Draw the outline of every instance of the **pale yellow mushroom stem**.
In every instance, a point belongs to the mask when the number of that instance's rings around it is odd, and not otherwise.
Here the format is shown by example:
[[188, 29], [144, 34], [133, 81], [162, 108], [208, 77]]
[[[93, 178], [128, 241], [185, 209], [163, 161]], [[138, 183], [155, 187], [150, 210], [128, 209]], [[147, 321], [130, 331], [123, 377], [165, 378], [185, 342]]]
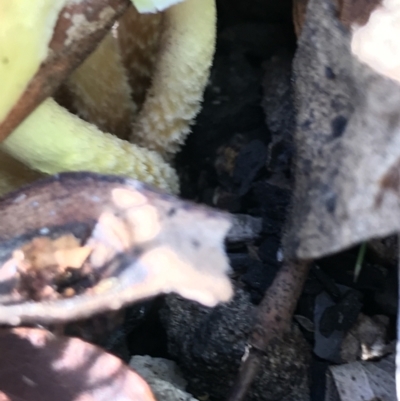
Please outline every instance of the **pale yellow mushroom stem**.
[[111, 33], [107, 35], [96, 49], [70, 77], [66, 84], [72, 101], [72, 105], [77, 114], [85, 120], [95, 125], [103, 131], [112, 133], [123, 139], [128, 139], [131, 132], [131, 125], [144, 102], [147, 91], [150, 86], [161, 34], [161, 28], [162, 14], [140, 14], [132, 5], [115, 24]]
[[[187, 0], [168, 9], [160, 15], [146, 16], [142, 19], [137, 13], [129, 14], [121, 23], [119, 42], [121, 48], [133, 43], [131, 51], [120, 51], [116, 38], [110, 34], [70, 80], [70, 88], [75, 96], [76, 106], [83, 117], [104, 128], [116, 131], [134, 116], [135, 109], [134, 102], [141, 102], [145, 98], [133, 124], [133, 133], [130, 139], [139, 145], [133, 144], [103, 132], [95, 126], [70, 113], [51, 99], [45, 101], [4, 141], [0, 148], [33, 169], [50, 174], [66, 171], [91, 171], [129, 176], [172, 192], [178, 192], [178, 180], [176, 171], [164, 161], [162, 156], [169, 157], [177, 151], [190, 130], [190, 125], [198, 112], [209, 73], [215, 46], [215, 31], [216, 27], [215, 0]], [[136, 19], [142, 21], [131, 28], [140, 37], [136, 39], [122, 30], [129, 30], [129, 22]], [[0, 44], [8, 41], [17, 47], [16, 54], [21, 54], [24, 47], [0, 37]], [[99, 120], [104, 110], [115, 114], [103, 122]], [[138, 90], [133, 87], [133, 101], [129, 96], [128, 78], [133, 86], [137, 82]], [[17, 12], [11, 26], [18, 26], [18, 20], [24, 18]], [[35, 35], [35, 44], [45, 36]], [[139, 58], [136, 64], [132, 63], [136, 53]], [[51, 0], [37, 0], [44, 4]], [[58, 0], [60, 8], [64, 1]], [[53, 15], [53, 9], [46, 11]], [[147, 27], [145, 21], [151, 21]], [[150, 84], [149, 90], [144, 89]], [[118, 34], [118, 29], [112, 33]]]
[[109, 134], [104, 133], [94, 126], [82, 120], [57, 104], [53, 99], [48, 99], [43, 103], [2, 143], [1, 147], [12, 156], [34, 169], [47, 173], [52, 174], [62, 171], [92, 171], [100, 173], [109, 173], [129, 176], [153, 185], [171, 192], [178, 192], [178, 180], [175, 171], [156, 153], [127, 142]]
[[29, 82], [38, 70], [40, 65], [48, 55], [48, 48], [59, 13], [67, 0], [5, 0], [0, 2], [0, 76], [1, 82], [0, 87], [1, 91], [0, 100], [0, 122], [2, 122], [25, 90]]
[[131, 89], [127, 78], [127, 74], [122, 62], [118, 41], [110, 32], [102, 41], [93, 53], [88, 57], [80, 67], [71, 74], [66, 84], [72, 95], [74, 109], [77, 110], [77, 114], [85, 120], [96, 125], [100, 130], [117, 135], [119, 138], [128, 139], [133, 115], [136, 111], [136, 107], [131, 98]]
[[215, 0], [187, 0], [167, 9], [163, 15], [162, 30], [160, 46], [156, 61], [152, 84], [148, 92], [143, 106], [134, 125], [131, 141], [168, 156], [176, 152], [183, 143], [190, 130], [190, 125], [200, 109], [204, 88], [207, 82], [215, 48], [216, 20]]

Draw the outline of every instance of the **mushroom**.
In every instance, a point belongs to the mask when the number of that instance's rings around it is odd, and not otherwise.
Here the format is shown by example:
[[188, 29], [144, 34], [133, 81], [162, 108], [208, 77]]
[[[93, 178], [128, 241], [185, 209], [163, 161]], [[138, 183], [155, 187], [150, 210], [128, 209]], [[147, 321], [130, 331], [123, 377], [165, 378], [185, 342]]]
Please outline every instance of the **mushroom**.
[[0, 108], [0, 123], [5, 118], [26, 88], [28, 83], [37, 71], [41, 63], [46, 59], [49, 45], [58, 16], [66, 0], [43, 0], [37, 3], [29, 0], [21, 0], [16, 2], [2, 2], [0, 9], [0, 67], [1, 85]]
[[46, 173], [53, 174], [62, 171], [92, 171], [100, 173], [110, 173], [129, 176], [154, 185], [162, 189], [177, 193], [178, 187], [178, 180], [175, 172], [157, 153], [122, 140], [113, 135], [101, 132], [95, 125], [86, 122], [61, 107], [52, 99], [46, 99], [32, 114], [28, 116], [2, 144], [3, 150], [30, 167]]
[[[198, 112], [213, 56], [215, 37], [215, 0], [187, 0], [169, 8], [157, 17], [139, 14], [133, 7], [129, 12], [138, 18], [156, 18], [160, 22], [153, 25], [153, 40], [148, 40], [149, 30], [143, 22], [139, 31], [136, 25], [129, 26], [138, 36], [124, 41], [116, 26], [84, 64], [73, 73], [65, 86], [71, 95], [78, 115], [88, 121], [83, 121], [52, 99], [47, 99], [22, 122], [1, 145], [1, 149], [33, 169], [46, 173], [83, 170], [124, 175], [141, 180], [172, 192], [178, 192], [178, 181], [175, 171], [161, 156], [171, 157], [179, 149], [190, 129], [190, 125]], [[30, 73], [25, 75], [23, 85], [13, 76], [10, 82], [15, 94], [4, 107], [0, 102], [0, 128], [7, 125], [7, 119], [24, 99], [24, 95], [29, 94], [29, 87], [44, 67], [38, 67], [44, 59], [42, 54], [22, 61], [31, 66]], [[49, 43], [60, 9], [72, 2], [43, 0], [42, 4], [47, 4], [48, 9], [42, 9], [41, 21], [46, 21], [46, 29], [42, 29], [30, 39], [33, 47]], [[151, 77], [141, 77], [149, 87], [141, 90], [145, 95], [141, 103], [136, 101], [134, 88], [129, 87], [128, 82], [135, 82], [135, 74], [144, 74], [140, 64], [143, 59], [147, 64]], [[11, 10], [8, 20], [8, 26], [14, 29], [19, 23], [26, 24], [31, 14]], [[135, 42], [143, 57], [137, 61], [139, 66], [136, 70], [126, 63], [133, 53], [122, 47]], [[116, 82], [122, 90], [110, 90], [110, 85], [93, 85], [93, 75]], [[5, 46], [21, 53], [21, 48], [8, 36], [0, 40], [0, 49]], [[124, 125], [125, 118], [131, 143], [114, 135], [126, 136]], [[64, 34], [64, 46], [71, 38], [71, 25]], [[100, 118], [111, 115], [115, 116], [102, 125]], [[50, 51], [44, 64], [54, 57], [54, 52]], [[80, 15], [69, 16], [71, 21], [78, 21]], [[28, 31], [21, 34], [27, 42]], [[125, 21], [121, 20], [121, 26], [128, 27]], [[17, 83], [24, 89], [17, 91]], [[87, 82], [92, 74], [92, 85]], [[105, 133], [101, 129], [110, 130], [111, 134]], [[38, 71], [31, 81], [32, 72]], [[112, 55], [105, 64], [107, 55]], [[144, 6], [149, 2], [139, 2]], [[157, 9], [163, 6], [155, 4]], [[32, 24], [37, 24], [38, 18]]]

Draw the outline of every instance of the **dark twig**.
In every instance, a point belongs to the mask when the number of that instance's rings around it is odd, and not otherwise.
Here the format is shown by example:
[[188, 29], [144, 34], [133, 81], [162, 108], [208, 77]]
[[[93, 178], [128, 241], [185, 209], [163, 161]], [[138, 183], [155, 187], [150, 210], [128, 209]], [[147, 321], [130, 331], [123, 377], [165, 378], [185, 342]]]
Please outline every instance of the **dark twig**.
[[292, 317], [309, 270], [310, 265], [310, 261], [286, 261], [283, 265], [272, 284], [268, 289], [261, 303], [258, 308], [258, 316], [249, 339], [248, 352], [243, 358], [239, 373], [228, 398], [228, 401], [240, 401], [244, 400], [248, 390], [258, 371], [264, 353], [268, 346], [274, 339], [281, 338], [284, 333], [290, 330]]

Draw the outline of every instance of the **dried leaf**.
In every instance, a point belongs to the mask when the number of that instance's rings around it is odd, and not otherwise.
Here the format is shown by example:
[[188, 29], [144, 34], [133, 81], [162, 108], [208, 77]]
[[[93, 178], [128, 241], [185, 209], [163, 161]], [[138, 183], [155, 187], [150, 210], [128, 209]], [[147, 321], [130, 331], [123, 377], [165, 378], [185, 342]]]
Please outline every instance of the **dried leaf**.
[[91, 401], [155, 401], [153, 394], [145, 381], [118, 358], [88, 343], [76, 338], [56, 337], [49, 332], [44, 330], [28, 328], [0, 329], [0, 400], [18, 401], [22, 400], [37, 401], [76, 401], [80, 400]]
[[325, 401], [372, 401], [377, 400], [392, 401], [396, 400], [395, 381], [395, 369], [394, 356], [391, 355], [378, 362], [355, 362], [348, 364], [329, 367], [330, 373], [328, 376], [328, 383]]
[[315, 258], [335, 252], [374, 237], [387, 236], [400, 230], [400, 110], [400, 85], [376, 73], [353, 56], [351, 50], [351, 32], [346, 30], [338, 19], [331, 0], [310, 0], [306, 19], [299, 42], [294, 64], [295, 89], [297, 112], [295, 140], [296, 144], [296, 163], [294, 201], [284, 242], [286, 257]]
[[[162, 293], [176, 292], [187, 298], [212, 306], [231, 297], [232, 289], [226, 274], [229, 270], [229, 264], [223, 248], [223, 240], [231, 224], [225, 215], [207, 208], [185, 202], [168, 195], [153, 190], [141, 183], [123, 178], [85, 173], [66, 173], [36, 183], [8, 196], [0, 204], [0, 260], [3, 264], [0, 271], [0, 322], [15, 325], [25, 322], [45, 323], [80, 319], [107, 310], [115, 310], [127, 304]], [[92, 281], [82, 293], [67, 299], [48, 300], [44, 302], [33, 302], [19, 291], [20, 279], [11, 263], [6, 263], [13, 251], [31, 239], [43, 236], [59, 237], [71, 232], [93, 250], [88, 263], [84, 263], [84, 268], [90, 267], [90, 272], [84, 271], [83, 277], [90, 276]]]

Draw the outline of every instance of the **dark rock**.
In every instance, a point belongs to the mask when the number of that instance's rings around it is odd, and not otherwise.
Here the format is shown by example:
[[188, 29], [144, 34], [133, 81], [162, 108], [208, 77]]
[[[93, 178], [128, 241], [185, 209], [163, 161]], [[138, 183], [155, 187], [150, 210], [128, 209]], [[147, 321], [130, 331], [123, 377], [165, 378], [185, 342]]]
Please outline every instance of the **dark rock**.
[[235, 277], [239, 277], [241, 282], [245, 284], [247, 290], [250, 295], [250, 299], [253, 304], [258, 304], [261, 300], [266, 290], [271, 284], [278, 270], [278, 266], [267, 265], [257, 258], [251, 256], [247, 253], [231, 253], [228, 254], [231, 266], [235, 273]]
[[[255, 315], [255, 309], [251, 304], [247, 295], [241, 290], [237, 290], [234, 298], [231, 302], [210, 309], [182, 299], [176, 296], [169, 296], [161, 315], [167, 331], [169, 350], [170, 354], [176, 359], [189, 383], [189, 391], [197, 397], [207, 394], [211, 400], [224, 400], [235, 379], [246, 345], [247, 339], [253, 324]], [[309, 400], [307, 374], [309, 354], [308, 348], [298, 329], [294, 326], [284, 339], [275, 342], [267, 349], [260, 372], [252, 386], [248, 400], [277, 401], [293, 401]]]
[[278, 269], [274, 266], [269, 266], [257, 260], [249, 258], [246, 273], [242, 275], [241, 279], [243, 283], [247, 285], [251, 298], [251, 302], [258, 304], [261, 300], [267, 288], [271, 285], [276, 274]]
[[361, 310], [362, 304], [360, 301], [360, 295], [357, 291], [351, 290], [347, 290], [340, 301], [334, 305], [326, 308], [322, 315], [319, 324], [320, 333], [326, 337], [331, 335], [334, 330], [341, 330], [339, 331], [347, 332], [355, 322]]
[[353, 325], [356, 321], [361, 310], [362, 305], [359, 292], [344, 286], [338, 286], [342, 294], [341, 298], [336, 303], [327, 292], [323, 292], [316, 297], [314, 314], [315, 334], [315, 339], [314, 352], [319, 357], [336, 363], [341, 361], [340, 352], [340, 348], [344, 337], [346, 333]]

